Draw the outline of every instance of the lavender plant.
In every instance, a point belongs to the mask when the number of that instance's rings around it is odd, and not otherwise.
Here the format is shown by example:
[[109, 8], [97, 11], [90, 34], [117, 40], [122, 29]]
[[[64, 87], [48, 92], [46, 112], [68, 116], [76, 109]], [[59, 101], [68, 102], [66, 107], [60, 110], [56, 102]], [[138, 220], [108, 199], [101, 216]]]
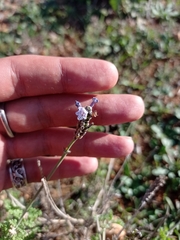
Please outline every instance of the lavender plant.
[[[30, 208], [37, 197], [44, 187], [46, 192], [47, 186], [46, 181], [49, 181], [52, 177], [56, 171], [62, 163], [65, 158], [70, 152], [71, 147], [74, 145], [77, 140], [82, 139], [85, 134], [86, 134], [88, 130], [93, 124], [93, 122], [91, 122], [92, 117], [96, 117], [97, 116], [97, 112], [92, 110], [94, 106], [98, 101], [99, 100], [95, 97], [93, 97], [90, 105], [83, 107], [79, 101], [75, 101], [75, 104], [78, 109], [79, 110], [75, 113], [77, 116], [78, 123], [76, 128], [74, 137], [73, 138], [69, 144], [65, 149], [61, 157], [57, 163], [54, 167], [50, 172], [47, 177], [48, 178], [42, 177], [42, 180], [41, 178], [42, 183], [41, 187], [37, 191], [35, 195], [29, 205], [27, 206], [19, 220], [16, 226], [11, 228], [10, 231], [16, 234], [19, 226], [22, 221], [25, 214]], [[49, 194], [46, 195], [49, 196]], [[42, 173], [42, 168], [41, 171]]]

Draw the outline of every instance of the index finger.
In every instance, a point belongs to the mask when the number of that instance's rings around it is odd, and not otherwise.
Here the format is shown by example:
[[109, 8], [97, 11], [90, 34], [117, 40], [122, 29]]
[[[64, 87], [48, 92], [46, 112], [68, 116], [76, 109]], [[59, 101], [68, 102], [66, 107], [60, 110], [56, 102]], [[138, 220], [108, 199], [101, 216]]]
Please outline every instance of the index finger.
[[106, 90], [112, 87], [116, 84], [118, 77], [118, 73], [116, 67], [111, 63], [106, 61], [100, 60], [80, 58], [69, 58], [53, 57], [30, 55], [23, 55], [21, 56], [14, 56], [0, 59], [0, 101], [6, 101], [23, 97], [41, 95], [63, 93], [78, 93], [99, 91]]

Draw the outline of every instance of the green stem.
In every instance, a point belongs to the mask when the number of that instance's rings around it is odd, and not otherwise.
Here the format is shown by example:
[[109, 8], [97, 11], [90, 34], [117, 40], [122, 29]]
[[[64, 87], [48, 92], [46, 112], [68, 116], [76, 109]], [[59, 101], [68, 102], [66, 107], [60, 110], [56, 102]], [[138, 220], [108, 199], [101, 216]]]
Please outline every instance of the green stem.
[[60, 166], [64, 159], [68, 154], [69, 152], [70, 154], [70, 150], [71, 148], [78, 139], [79, 138], [75, 138], [69, 143], [68, 147], [66, 147], [63, 153], [63, 154], [56, 165], [54, 167], [48, 175], [47, 177], [47, 181], [49, 181], [54, 174], [58, 167]]
[[[74, 144], [79, 138], [77, 137], [75, 137], [69, 144], [65, 149], [62, 156], [61, 157], [57, 163], [53, 168], [50, 173], [49, 173], [47, 177], [47, 181], [49, 181], [52, 177], [57, 169], [61, 164], [66, 156], [67, 156], [69, 152], [70, 154], [70, 150], [71, 148]], [[43, 187], [43, 183], [40, 188], [38, 190], [29, 204], [23, 212], [22, 215], [19, 220], [17, 224], [15, 229], [17, 229], [22, 221], [23, 218], [25, 214], [30, 208], [41, 191], [42, 191]]]

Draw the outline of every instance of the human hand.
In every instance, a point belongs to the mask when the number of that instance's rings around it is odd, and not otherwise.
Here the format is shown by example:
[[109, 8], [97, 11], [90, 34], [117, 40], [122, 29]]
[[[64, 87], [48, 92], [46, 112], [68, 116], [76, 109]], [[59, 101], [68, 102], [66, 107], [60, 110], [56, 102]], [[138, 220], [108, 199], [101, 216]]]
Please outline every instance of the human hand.
[[[116, 84], [118, 77], [117, 70], [113, 64], [102, 60], [75, 58], [43, 57], [45, 56], [24, 55], [5, 58], [0, 59], [0, 102], [5, 102], [5, 111], [11, 129], [16, 136], [10, 139], [5, 132], [1, 122], [0, 126], [0, 190], [8, 188], [12, 186], [7, 165], [7, 159], [23, 158], [28, 182], [40, 181], [41, 177], [40, 172], [37, 166], [37, 159], [40, 159], [44, 175], [47, 176], [50, 171], [57, 161], [65, 148], [72, 139], [74, 135], [74, 129], [69, 128], [77, 124], [75, 100], [78, 100], [84, 106], [89, 105], [93, 96], [95, 96], [99, 99], [99, 103], [95, 105], [94, 109], [97, 110], [98, 116], [92, 119], [95, 125], [107, 125], [134, 121], [140, 118], [144, 111], [144, 105], [141, 97], [130, 95], [100, 94], [89, 94], [89, 92], [102, 91], [112, 88]], [[72, 177], [87, 174], [95, 171], [98, 165], [96, 157], [122, 157], [131, 153], [133, 149], [133, 140], [129, 137], [117, 136], [110, 134], [98, 132], [89, 132], [72, 147], [70, 155], [63, 162], [53, 176], [53, 179]]]

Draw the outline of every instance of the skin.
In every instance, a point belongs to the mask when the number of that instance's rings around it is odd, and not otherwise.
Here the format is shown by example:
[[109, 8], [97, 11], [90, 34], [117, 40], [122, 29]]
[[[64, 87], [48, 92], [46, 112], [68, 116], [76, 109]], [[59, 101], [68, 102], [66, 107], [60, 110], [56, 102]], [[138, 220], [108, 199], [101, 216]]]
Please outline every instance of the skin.
[[[77, 125], [77, 121], [75, 100], [77, 100], [84, 106], [88, 105], [92, 102], [92, 97], [96, 96], [100, 101], [92, 108], [98, 112], [98, 116], [93, 118], [93, 122], [98, 125], [105, 125], [135, 121], [143, 115], [144, 109], [144, 103], [140, 97], [132, 95], [99, 94], [99, 92], [112, 88], [117, 83], [118, 77], [118, 72], [116, 68], [112, 63], [101, 60], [77, 58], [70, 58], [50, 57], [30, 55], [23, 55], [4, 58], [0, 59], [0, 102], [5, 102], [5, 108], [6, 114], [10, 127], [15, 134], [15, 138], [8, 138], [0, 121], [0, 191], [12, 187], [7, 166], [7, 159], [23, 158], [28, 182], [40, 181], [41, 177], [40, 172], [37, 166], [37, 159], [41, 160], [44, 175], [47, 176], [54, 165], [58, 160], [64, 149], [72, 139], [74, 135], [74, 129], [69, 127]], [[78, 140], [72, 148], [70, 154], [61, 165], [53, 176], [53, 179], [64, 178], [84, 175], [93, 172], [97, 169], [98, 165], [97, 157], [124, 157], [132, 152], [134, 147], [131, 137], [117, 136], [99, 132], [89, 132], [80, 140]], [[98, 92], [98, 94], [91, 94], [91, 92]]]

